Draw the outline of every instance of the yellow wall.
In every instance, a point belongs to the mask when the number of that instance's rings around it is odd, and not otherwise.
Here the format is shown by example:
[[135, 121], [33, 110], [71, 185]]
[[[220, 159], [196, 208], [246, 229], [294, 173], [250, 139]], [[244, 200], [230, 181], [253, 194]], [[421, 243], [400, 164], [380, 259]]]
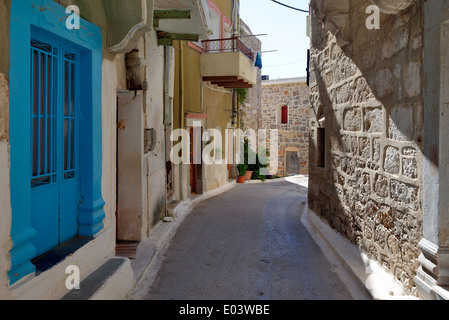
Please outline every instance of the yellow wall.
[[[203, 113], [208, 115], [207, 122], [207, 128], [214, 128], [219, 126], [224, 130], [229, 122], [231, 121], [230, 117], [232, 110], [232, 90], [226, 90], [222, 88], [213, 86], [207, 83], [203, 90], [201, 87], [202, 80], [200, 72], [200, 53], [192, 48], [188, 47], [187, 42], [176, 41], [173, 45], [175, 49], [175, 59], [174, 112], [174, 128], [181, 128], [186, 113]], [[182, 110], [182, 104], [184, 104], [184, 110]]]
[[185, 112], [201, 113], [201, 85], [200, 62], [200, 53], [192, 48], [188, 47], [186, 42], [184, 42], [183, 50], [184, 64], [184, 92]]
[[[185, 128], [185, 115], [188, 113], [200, 113], [207, 114], [206, 125], [208, 129], [220, 127], [224, 146], [225, 130], [231, 121], [231, 115], [233, 107], [232, 95], [232, 91], [206, 83], [202, 87], [201, 62], [201, 53], [188, 46], [188, 41], [174, 41], [173, 46], [175, 49], [175, 74], [173, 110], [173, 129]], [[212, 0], [224, 15], [232, 20], [232, 0]]]
[[223, 141], [222, 141], [224, 149], [225, 135], [225, 130], [227, 126], [231, 121], [232, 105], [232, 90], [227, 90], [226, 92], [222, 92], [223, 88], [210, 89], [205, 86], [203, 95], [204, 97], [204, 101], [205, 111], [208, 115], [206, 123], [208, 129], [220, 127]]
[[200, 71], [200, 52], [197, 51], [189, 47], [186, 42], [174, 41], [173, 46], [175, 49], [175, 63], [174, 98], [173, 106], [174, 110], [174, 128], [181, 128], [183, 123], [185, 114], [190, 112], [195, 113], [201, 113], [201, 80], [202, 82]]
[[230, 20], [232, 17], [232, 0], [212, 0], [224, 15], [228, 17]]

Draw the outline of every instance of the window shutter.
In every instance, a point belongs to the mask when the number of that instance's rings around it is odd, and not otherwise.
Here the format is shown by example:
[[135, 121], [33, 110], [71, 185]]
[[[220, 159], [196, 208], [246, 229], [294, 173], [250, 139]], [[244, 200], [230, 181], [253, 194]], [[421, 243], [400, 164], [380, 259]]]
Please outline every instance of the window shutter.
[[288, 124], [288, 106], [283, 106], [282, 109], [282, 124]]

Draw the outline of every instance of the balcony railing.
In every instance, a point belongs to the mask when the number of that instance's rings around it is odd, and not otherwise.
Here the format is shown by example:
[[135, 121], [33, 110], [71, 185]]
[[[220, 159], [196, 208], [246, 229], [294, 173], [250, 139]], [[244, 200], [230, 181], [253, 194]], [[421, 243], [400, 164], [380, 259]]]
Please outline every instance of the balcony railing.
[[251, 49], [246, 46], [238, 37], [231, 37], [233, 38], [218, 39], [206, 40], [202, 40], [204, 53], [212, 53], [233, 52], [241, 52], [252, 61], [254, 61], [254, 54]]

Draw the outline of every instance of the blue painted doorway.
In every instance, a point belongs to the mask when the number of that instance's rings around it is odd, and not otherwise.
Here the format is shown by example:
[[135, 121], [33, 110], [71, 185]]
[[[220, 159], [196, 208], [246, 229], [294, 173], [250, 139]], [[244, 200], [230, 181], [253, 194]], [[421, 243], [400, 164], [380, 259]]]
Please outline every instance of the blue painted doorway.
[[101, 191], [102, 171], [102, 64], [103, 41], [102, 32], [98, 26], [81, 18], [81, 29], [68, 30], [65, 22], [67, 17], [66, 8], [54, 0], [11, 0], [10, 40], [10, 111], [9, 116], [11, 205], [12, 211], [11, 231], [12, 247], [10, 251], [10, 268], [8, 275], [11, 285], [37, 270], [31, 260], [76, 236], [95, 237], [104, 227], [104, 202]]
[[33, 34], [30, 42], [31, 58], [31, 85], [30, 100], [31, 128], [30, 133], [31, 187], [31, 223], [36, 235], [32, 242], [36, 249], [37, 257], [42, 254], [77, 235], [78, 229], [79, 182], [78, 105], [79, 80], [78, 51], [74, 48], [67, 45], [55, 42], [38, 34]]

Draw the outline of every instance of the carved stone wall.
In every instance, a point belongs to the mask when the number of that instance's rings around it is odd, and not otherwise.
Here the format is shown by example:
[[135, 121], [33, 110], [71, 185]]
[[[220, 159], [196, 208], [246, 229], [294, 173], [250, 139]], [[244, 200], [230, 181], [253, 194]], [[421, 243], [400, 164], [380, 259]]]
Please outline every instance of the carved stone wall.
[[[381, 14], [380, 30], [368, 30], [365, 25], [365, 8], [373, 3], [367, 0], [351, 0], [348, 16], [350, 42], [342, 46], [333, 32], [327, 30], [321, 20], [312, 14], [310, 81], [311, 118], [309, 208], [352, 242], [400, 280], [410, 292], [414, 286], [413, 278], [419, 265], [418, 259], [419, 253], [418, 243], [422, 237], [422, 182], [423, 102], [423, 1], [419, 1], [396, 15]], [[320, 147], [325, 147], [325, 167], [318, 166]], [[318, 139], [318, 128], [325, 131], [325, 139]]]

